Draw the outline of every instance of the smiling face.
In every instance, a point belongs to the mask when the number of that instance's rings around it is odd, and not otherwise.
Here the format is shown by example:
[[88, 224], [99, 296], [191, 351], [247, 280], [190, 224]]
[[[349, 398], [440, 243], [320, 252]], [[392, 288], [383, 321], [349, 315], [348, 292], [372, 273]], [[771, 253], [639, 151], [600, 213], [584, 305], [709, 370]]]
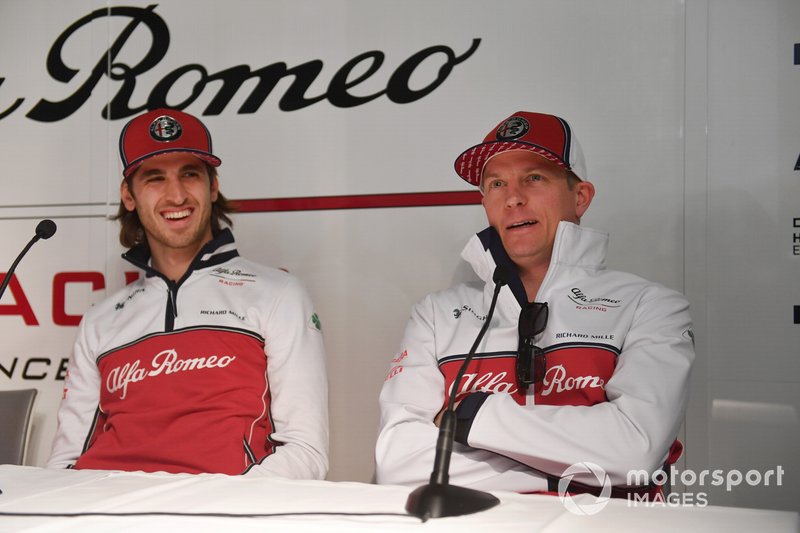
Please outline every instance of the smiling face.
[[142, 224], [153, 259], [153, 265], [160, 270], [159, 265], [178, 262], [188, 264], [204, 244], [212, 239], [211, 218], [212, 204], [218, 197], [218, 181], [210, 177], [204, 164], [190, 153], [176, 152], [152, 157], [146, 160], [128, 180], [123, 181], [121, 187], [121, 198], [126, 210], [136, 211]]
[[578, 223], [591, 202], [595, 190], [591, 183], [582, 181], [570, 185], [567, 171], [562, 167], [529, 151], [514, 150], [501, 153], [489, 160], [484, 169], [482, 179], [483, 203], [489, 223], [498, 233], [509, 256], [519, 268], [522, 276], [533, 271], [544, 273], [549, 265], [558, 224], [562, 220]]

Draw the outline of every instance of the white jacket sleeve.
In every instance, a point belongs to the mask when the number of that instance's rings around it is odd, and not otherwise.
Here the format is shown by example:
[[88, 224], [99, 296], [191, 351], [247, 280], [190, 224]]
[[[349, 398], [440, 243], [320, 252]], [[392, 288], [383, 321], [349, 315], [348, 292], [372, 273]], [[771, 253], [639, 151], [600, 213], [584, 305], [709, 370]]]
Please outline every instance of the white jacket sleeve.
[[[378, 483], [387, 484], [419, 485], [428, 483], [433, 466], [438, 429], [432, 421], [445, 403], [444, 378], [439, 368], [434, 348], [435, 343], [432, 302], [429, 296], [413, 308], [402, 342], [402, 352], [393, 361], [380, 395], [380, 430], [376, 446], [376, 479]], [[476, 485], [485, 489], [526, 490], [546, 490], [546, 482], [527, 467], [489, 452], [470, 449], [455, 442], [450, 467], [450, 483], [461, 486]], [[490, 458], [493, 464], [490, 469], [485, 462]]]
[[[641, 469], [651, 473], [661, 467], [682, 423], [687, 402], [689, 374], [694, 355], [688, 304], [682, 294], [654, 285], [643, 292], [612, 377], [606, 385], [607, 402], [589, 406], [554, 406], [550, 405], [520, 406], [507, 394], [490, 395], [475, 415], [467, 440], [470, 446], [499, 454], [558, 477], [567, 467], [580, 462], [591, 462], [601, 466], [609, 476], [613, 485], [627, 485], [628, 472]], [[592, 475], [584, 479], [574, 477], [578, 481], [597, 485]]]
[[321, 330], [308, 293], [296, 278], [291, 276], [264, 323], [265, 350], [267, 357], [267, 369], [271, 398], [271, 413], [274, 429], [271, 439], [279, 444], [274, 452], [248, 471], [247, 475], [279, 476], [296, 479], [322, 479], [327, 475], [329, 450], [328, 389], [324, 346]]
[[47, 468], [67, 468], [72, 466], [82, 452], [98, 409], [100, 389], [100, 375], [95, 361], [96, 355], [89, 345], [85, 316], [79, 327], [77, 337], [68, 366], [62, 401], [57, 414], [58, 424]]

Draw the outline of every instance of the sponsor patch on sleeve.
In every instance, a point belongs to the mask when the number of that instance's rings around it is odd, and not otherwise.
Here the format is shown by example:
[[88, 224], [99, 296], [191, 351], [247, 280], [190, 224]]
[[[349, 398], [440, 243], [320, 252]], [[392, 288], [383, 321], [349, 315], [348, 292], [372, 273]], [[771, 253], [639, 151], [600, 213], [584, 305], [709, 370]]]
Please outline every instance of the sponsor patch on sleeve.
[[310, 318], [308, 323], [308, 327], [312, 329], [314, 329], [321, 332], [321, 322], [319, 318], [317, 313], [313, 313]]

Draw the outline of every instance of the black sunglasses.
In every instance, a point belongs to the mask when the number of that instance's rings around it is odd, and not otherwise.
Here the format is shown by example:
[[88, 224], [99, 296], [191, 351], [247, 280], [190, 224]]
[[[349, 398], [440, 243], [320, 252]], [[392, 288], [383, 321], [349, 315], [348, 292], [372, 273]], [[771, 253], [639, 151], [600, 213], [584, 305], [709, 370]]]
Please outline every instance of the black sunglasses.
[[528, 386], [542, 381], [546, 370], [546, 356], [544, 350], [534, 345], [534, 338], [545, 330], [547, 324], [549, 312], [547, 303], [533, 302], [523, 307], [520, 313], [518, 329], [519, 335], [518, 353], [516, 361], [516, 374], [518, 385], [521, 389], [526, 390]]

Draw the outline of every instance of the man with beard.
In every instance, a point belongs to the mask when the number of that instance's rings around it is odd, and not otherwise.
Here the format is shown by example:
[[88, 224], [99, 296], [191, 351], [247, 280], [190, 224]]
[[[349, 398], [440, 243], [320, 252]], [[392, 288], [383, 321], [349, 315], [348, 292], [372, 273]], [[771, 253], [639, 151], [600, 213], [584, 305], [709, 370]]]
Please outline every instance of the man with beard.
[[65, 468], [239, 474], [324, 479], [328, 466], [327, 382], [322, 334], [308, 294], [297, 278], [283, 271], [259, 265], [240, 257], [230, 229], [232, 206], [220, 191], [217, 169], [222, 161], [213, 154], [210, 133], [198, 118], [178, 110], [158, 109], [133, 118], [122, 130], [119, 149], [124, 169], [118, 218], [121, 223], [120, 241], [128, 250], [122, 257], [144, 271], [144, 276], [89, 310], [83, 318], [70, 362], [49, 467]]

